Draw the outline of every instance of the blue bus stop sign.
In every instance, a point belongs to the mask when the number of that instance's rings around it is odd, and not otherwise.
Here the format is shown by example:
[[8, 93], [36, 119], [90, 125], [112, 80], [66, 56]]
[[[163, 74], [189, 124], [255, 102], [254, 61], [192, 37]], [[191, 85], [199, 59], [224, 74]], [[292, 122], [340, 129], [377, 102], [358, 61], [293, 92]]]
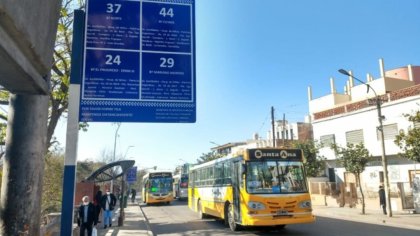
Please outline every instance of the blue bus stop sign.
[[194, 0], [107, 0], [88, 0], [86, 10], [86, 19], [84, 49], [84, 67], [81, 86], [80, 121], [91, 122], [141, 122], [192, 123], [196, 121], [196, 92], [195, 69], [195, 7]]
[[128, 170], [126, 174], [126, 181], [129, 183], [133, 183], [137, 181], [137, 167], [135, 166], [136, 167], [132, 167], [129, 169]]

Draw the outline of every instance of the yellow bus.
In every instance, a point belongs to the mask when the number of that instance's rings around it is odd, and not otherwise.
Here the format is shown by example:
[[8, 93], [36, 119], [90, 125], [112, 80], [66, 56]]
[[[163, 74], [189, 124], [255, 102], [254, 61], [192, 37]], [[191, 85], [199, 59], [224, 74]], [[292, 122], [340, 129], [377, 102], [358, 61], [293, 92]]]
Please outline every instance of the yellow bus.
[[165, 203], [169, 204], [174, 199], [173, 195], [173, 191], [172, 182], [173, 184], [172, 173], [169, 171], [152, 171], [143, 176], [143, 183], [142, 196], [143, 202], [147, 204], [160, 203]]
[[312, 206], [303, 164], [303, 155], [301, 150], [295, 149], [265, 148], [257, 149], [245, 149], [237, 154], [221, 158], [190, 168], [188, 191], [188, 202], [189, 208], [196, 212], [201, 219], [206, 215], [210, 215], [224, 219], [225, 224], [229, 226], [231, 230], [235, 231], [244, 226], [275, 226], [282, 229], [288, 224], [310, 223], [316, 221], [312, 211]]

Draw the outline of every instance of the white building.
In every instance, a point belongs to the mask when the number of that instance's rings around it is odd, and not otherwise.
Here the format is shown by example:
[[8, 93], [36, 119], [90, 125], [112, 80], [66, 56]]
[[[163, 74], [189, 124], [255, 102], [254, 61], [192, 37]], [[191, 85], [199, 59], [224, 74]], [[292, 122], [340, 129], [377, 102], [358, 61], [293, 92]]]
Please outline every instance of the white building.
[[[290, 146], [290, 143], [294, 141], [304, 141], [313, 139], [312, 126], [310, 123], [300, 122], [296, 122], [290, 123], [286, 120], [277, 120], [274, 126], [276, 147], [286, 146], [286, 147]], [[244, 142], [233, 142], [221, 145], [211, 148], [211, 150], [219, 154], [225, 155], [236, 152], [242, 149], [256, 148], [269, 147], [273, 147], [273, 138], [272, 131], [268, 131], [266, 139], [261, 138], [258, 134], [254, 134], [252, 139], [250, 139]]]
[[[375, 160], [371, 161], [361, 177], [362, 187], [369, 193], [377, 193], [379, 184], [383, 182], [383, 171], [381, 159], [381, 140], [377, 129], [379, 125], [378, 116], [378, 110], [374, 101], [375, 93], [383, 100], [381, 111], [384, 117], [383, 122], [386, 158], [388, 165], [388, 174], [391, 185], [391, 196], [396, 195], [403, 190], [396, 183], [404, 183], [405, 188], [409, 188], [415, 173], [420, 174], [420, 164], [398, 157], [400, 150], [394, 142], [395, 136], [401, 130], [407, 131], [412, 125], [403, 114], [411, 114], [420, 109], [420, 66], [411, 66], [385, 71], [382, 60], [380, 60], [380, 67], [381, 77], [374, 80], [369, 74], [365, 83], [369, 84], [373, 89], [366, 93], [367, 86], [363, 84], [355, 85], [353, 79], [349, 78], [343, 94], [337, 93], [334, 84], [334, 80], [330, 78], [331, 94], [312, 100], [312, 90], [308, 88], [309, 105], [310, 115], [312, 122], [314, 138], [327, 146], [320, 150], [320, 155], [326, 156], [329, 168], [327, 172], [330, 182], [354, 182], [353, 175], [345, 173], [345, 169], [339, 166], [336, 161], [336, 155], [328, 145], [334, 143], [344, 148], [348, 142], [353, 143], [363, 142], [365, 146], [373, 156]], [[399, 203], [393, 202], [393, 209], [398, 208]]]

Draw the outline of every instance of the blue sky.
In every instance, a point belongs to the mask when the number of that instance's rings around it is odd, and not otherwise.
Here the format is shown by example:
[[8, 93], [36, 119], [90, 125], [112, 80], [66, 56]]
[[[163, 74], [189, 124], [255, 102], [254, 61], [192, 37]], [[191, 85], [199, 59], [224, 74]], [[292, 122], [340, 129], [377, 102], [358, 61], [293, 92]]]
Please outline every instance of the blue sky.
[[[196, 0], [196, 48], [197, 122], [190, 124], [124, 123], [120, 127], [116, 153], [135, 160], [140, 169], [155, 166], [164, 169], [171, 169], [185, 161], [192, 162], [215, 146], [211, 142], [222, 144], [250, 139], [255, 132], [264, 137], [270, 128], [270, 107], [274, 106], [276, 119], [282, 119], [283, 113], [290, 122], [303, 121], [308, 112], [307, 87], [311, 85], [314, 99], [326, 95], [330, 92], [329, 78], [334, 76], [338, 92], [342, 93], [346, 78], [336, 71], [341, 68], [353, 70], [355, 76], [362, 80], [366, 79], [366, 73], [371, 73], [375, 78], [379, 76], [379, 58], [383, 58], [386, 70], [409, 65], [420, 65], [420, 0], [359, 0], [347, 1], [325, 0], [321, 1], [309, 0]], [[90, 123], [89, 132], [79, 132], [78, 160], [91, 159], [98, 159], [102, 150], [113, 150], [116, 126], [110, 123]], [[65, 123], [61, 123], [57, 129], [57, 135], [64, 146]]]

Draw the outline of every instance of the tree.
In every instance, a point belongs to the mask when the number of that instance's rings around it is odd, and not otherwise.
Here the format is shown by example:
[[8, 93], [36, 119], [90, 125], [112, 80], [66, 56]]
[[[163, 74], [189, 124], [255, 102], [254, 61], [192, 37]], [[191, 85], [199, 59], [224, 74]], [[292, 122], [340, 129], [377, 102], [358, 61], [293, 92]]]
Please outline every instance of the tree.
[[[84, 6], [84, 0], [62, 0], [62, 5], [58, 25], [54, 53], [54, 58], [51, 73], [50, 85], [51, 85], [49, 100], [49, 109], [47, 133], [47, 149], [54, 145], [59, 145], [58, 141], [53, 135], [58, 123], [59, 119], [64, 116], [68, 109], [68, 95], [70, 78], [72, 34], [73, 32], [72, 27], [74, 19], [73, 10]], [[2, 110], [0, 113], [0, 134], [5, 133], [7, 120], [7, 111]], [[9, 92], [0, 87], [0, 105], [8, 105]], [[80, 123], [80, 129], [86, 131], [88, 127], [88, 123]], [[4, 135], [0, 135], [0, 144], [4, 146], [5, 139]], [[0, 150], [0, 158], [4, 152]]]
[[360, 174], [364, 171], [367, 164], [372, 157], [368, 150], [365, 147], [363, 143], [355, 144], [347, 143], [346, 148], [341, 147], [337, 145], [333, 145], [333, 149], [334, 149], [338, 157], [339, 162], [343, 165], [346, 171], [353, 173], [355, 175], [357, 184], [359, 188], [362, 198], [362, 214], [365, 214], [365, 205], [364, 192], [363, 194], [360, 178]]
[[58, 212], [61, 210], [62, 196], [62, 183], [64, 168], [64, 155], [55, 153], [49, 153], [45, 159], [45, 163], [43, 183], [42, 202], [41, 211], [41, 215], [44, 216], [49, 213], [54, 212]]
[[[399, 156], [418, 162], [420, 162], [420, 128], [416, 127], [414, 127], [405, 132], [404, 130], [400, 130], [399, 134], [395, 137], [394, 143], [399, 146], [399, 147], [403, 152], [398, 154], [400, 155]], [[409, 121], [415, 123], [419, 123], [420, 121], [420, 111], [418, 111], [413, 114], [404, 114], [404, 116], [408, 118]]]
[[307, 176], [312, 177], [317, 177], [325, 175], [325, 171], [326, 165], [325, 160], [327, 159], [323, 156], [319, 156], [319, 150], [322, 146], [320, 144], [314, 141], [308, 140], [309, 141], [295, 142], [292, 144], [294, 148], [301, 149], [302, 149], [305, 160], [304, 165], [307, 175]]
[[219, 154], [213, 151], [207, 153], [203, 153], [199, 158], [198, 160], [197, 158], [197, 164], [201, 164], [207, 162], [217, 159], [223, 156], [222, 154]]

